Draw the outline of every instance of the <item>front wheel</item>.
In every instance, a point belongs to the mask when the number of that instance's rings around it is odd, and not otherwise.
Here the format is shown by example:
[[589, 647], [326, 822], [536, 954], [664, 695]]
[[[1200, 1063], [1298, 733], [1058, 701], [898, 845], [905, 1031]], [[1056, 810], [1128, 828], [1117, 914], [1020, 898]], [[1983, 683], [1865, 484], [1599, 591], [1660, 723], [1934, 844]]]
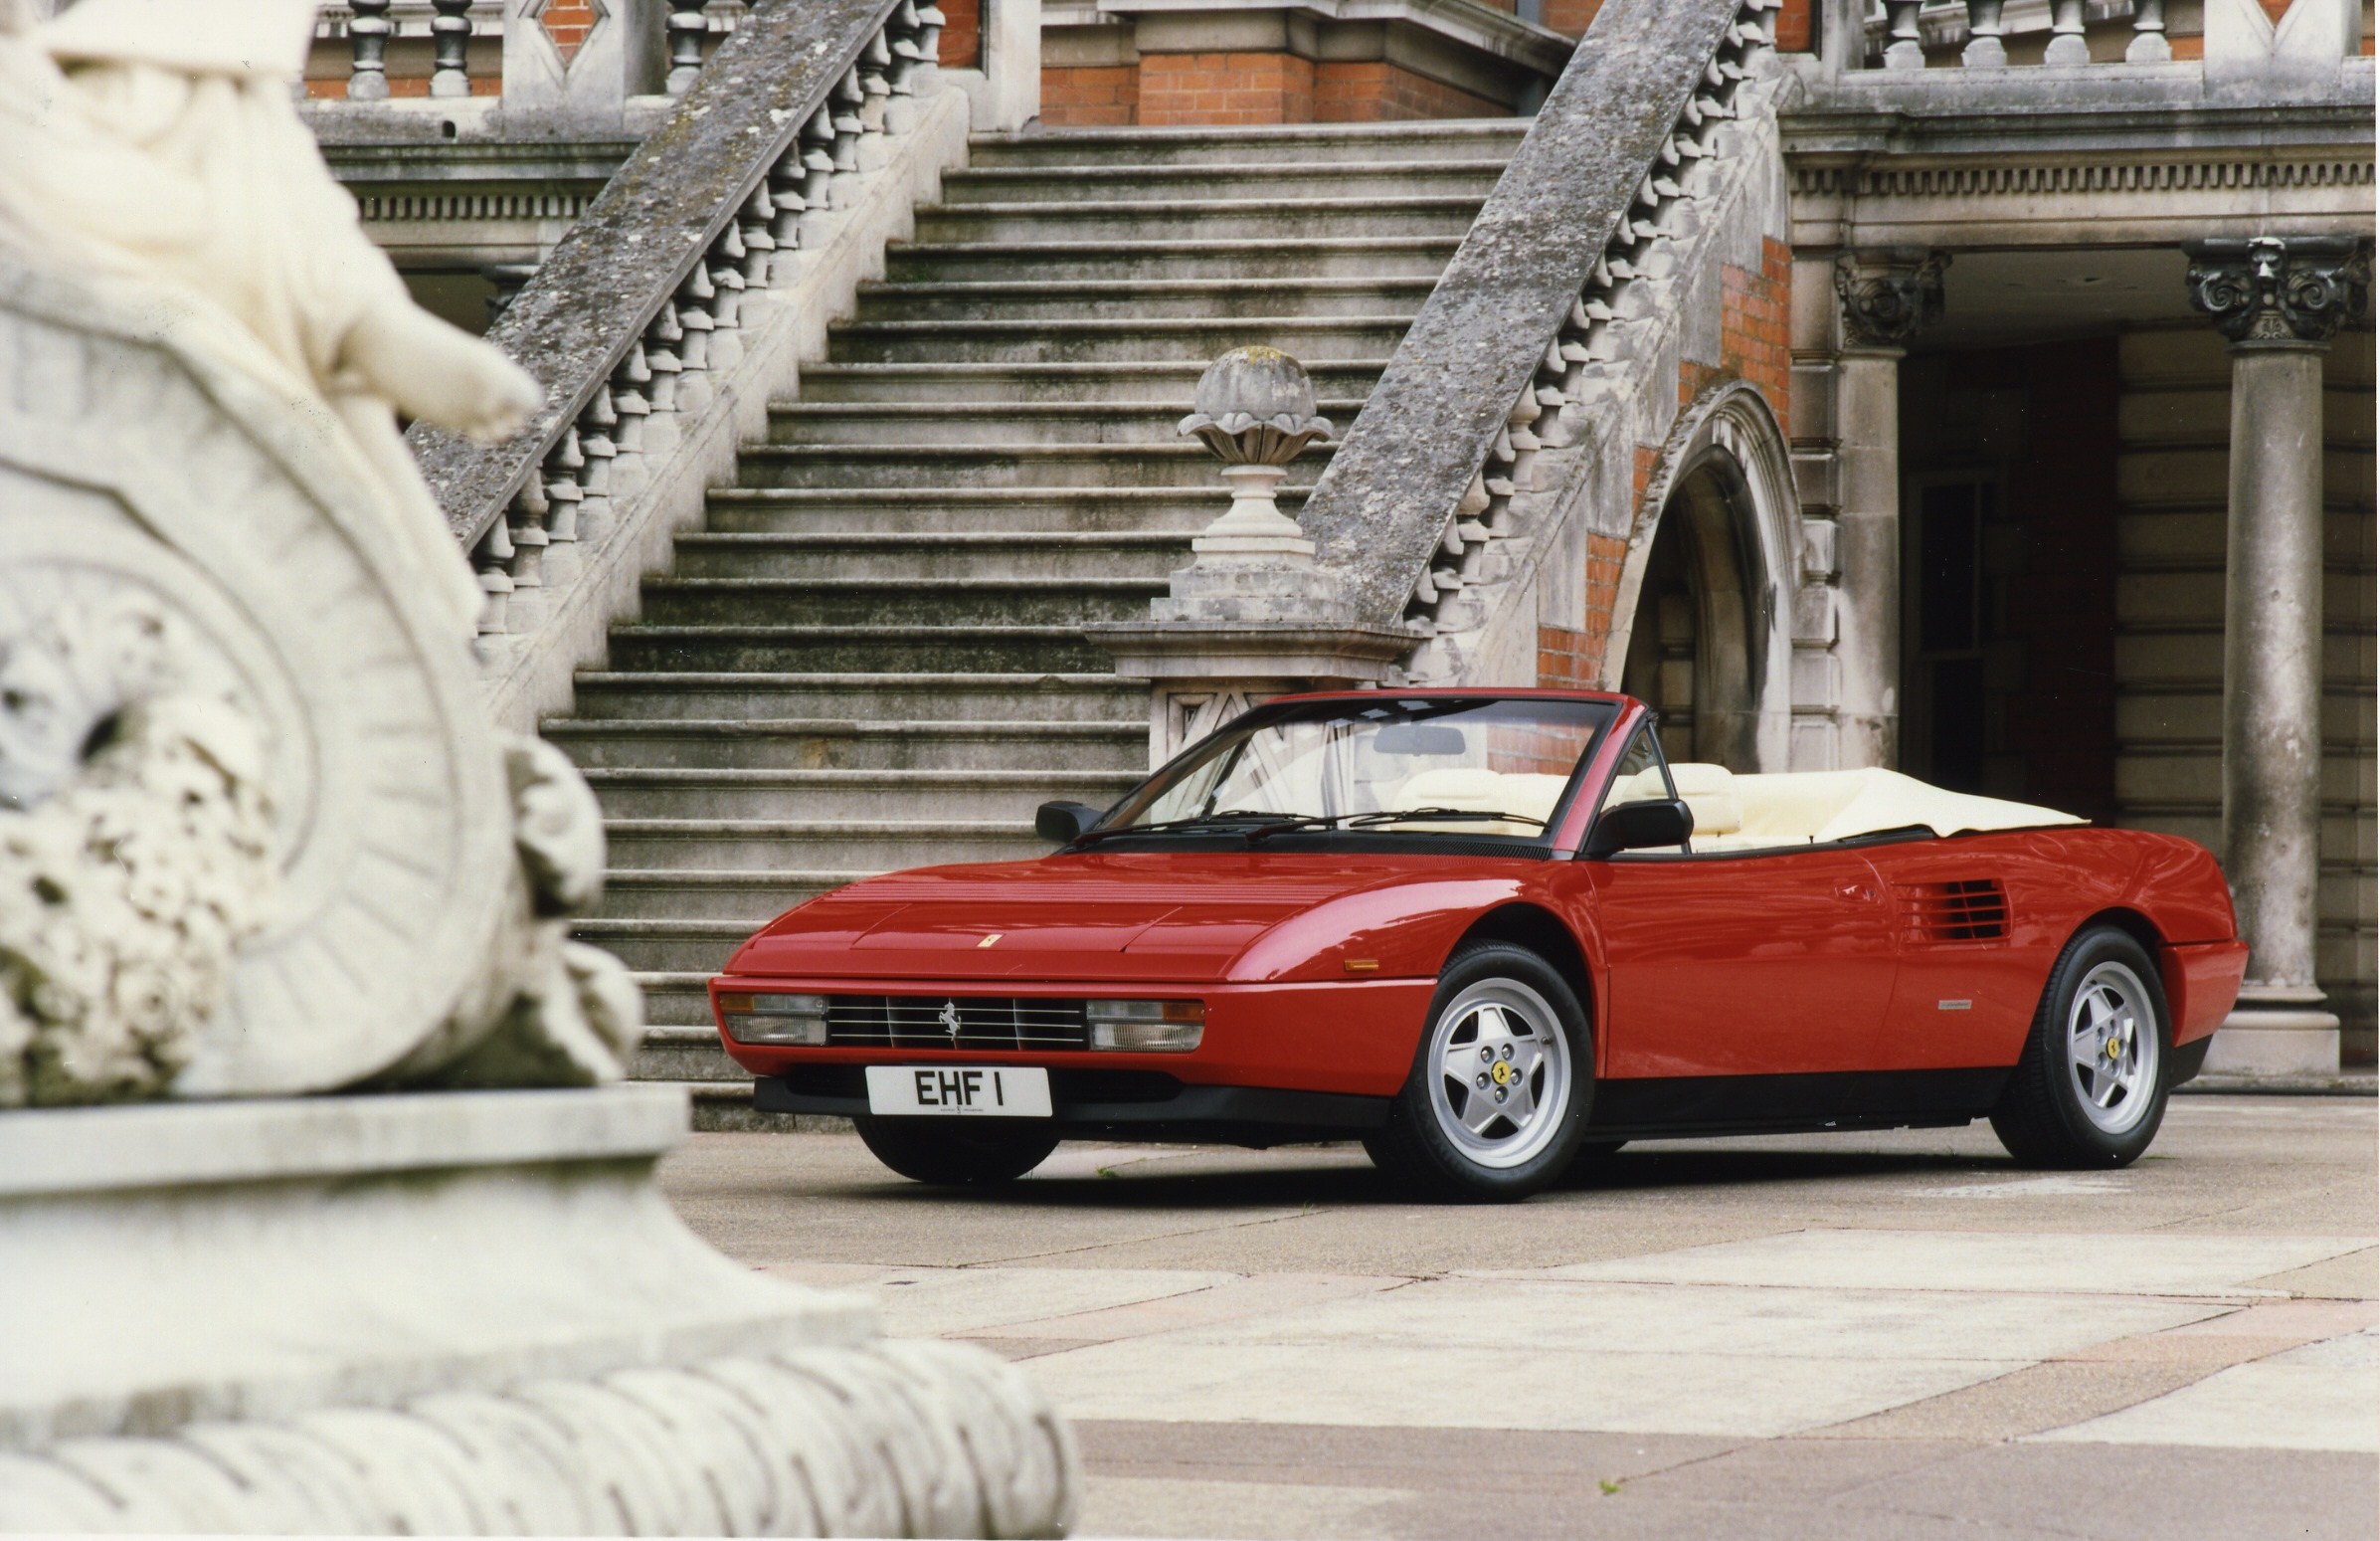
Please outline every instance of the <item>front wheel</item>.
[[2168, 1012], [2155, 965], [2139, 942], [2123, 930], [2103, 926], [2086, 930], [2070, 941], [2054, 967], [2023, 1054], [1990, 1123], [2010, 1154], [2027, 1166], [2070, 1169], [2112, 1168], [2127, 1165], [2145, 1151], [2158, 1129], [2167, 1100], [2170, 1031]]
[[1590, 1041], [1583, 1011], [1565, 980], [1537, 954], [1509, 943], [1484, 942], [1460, 948], [1443, 972], [1407, 1082], [1391, 1104], [1387, 1125], [1365, 1141], [1374, 1163], [1394, 1179], [1434, 1199], [1504, 1203], [1528, 1197], [1550, 1186], [1571, 1162], [1583, 1133], [1592, 1084]]
[[854, 1120], [859, 1137], [872, 1154], [895, 1173], [919, 1182], [939, 1186], [991, 1185], [1009, 1182], [1024, 1175], [1045, 1160], [1060, 1141], [1052, 1134], [1027, 1126], [977, 1124], [932, 1118], [860, 1116]]

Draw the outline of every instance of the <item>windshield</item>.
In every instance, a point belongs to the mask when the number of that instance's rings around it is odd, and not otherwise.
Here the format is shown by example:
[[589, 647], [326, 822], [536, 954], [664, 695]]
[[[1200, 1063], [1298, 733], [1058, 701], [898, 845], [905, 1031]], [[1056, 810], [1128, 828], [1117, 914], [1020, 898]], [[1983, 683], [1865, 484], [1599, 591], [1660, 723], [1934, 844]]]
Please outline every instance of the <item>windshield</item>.
[[1250, 711], [1195, 747], [1142, 786], [1086, 840], [1167, 830], [1245, 833], [1255, 840], [1293, 831], [1341, 830], [1541, 840], [1550, 832], [1572, 776], [1617, 712], [1614, 703], [1552, 698], [1406, 697], [1385, 692], [1366, 698], [1289, 702]]

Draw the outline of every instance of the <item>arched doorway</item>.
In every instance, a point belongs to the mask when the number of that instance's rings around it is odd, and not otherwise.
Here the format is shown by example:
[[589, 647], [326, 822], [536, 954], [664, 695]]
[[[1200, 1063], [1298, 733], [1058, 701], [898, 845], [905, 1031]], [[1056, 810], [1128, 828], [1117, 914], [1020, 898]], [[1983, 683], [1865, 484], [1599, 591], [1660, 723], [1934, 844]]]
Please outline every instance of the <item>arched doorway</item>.
[[1626, 633], [1617, 686], [1648, 701], [1661, 712], [1663, 748], [1673, 759], [1718, 763], [1742, 772], [1786, 769], [1790, 728], [1790, 639], [1786, 584], [1795, 568], [1798, 516], [1786, 444], [1764, 400], [1750, 386], [1734, 381], [1707, 393], [1683, 414], [1638, 509], [1640, 522], [1623, 573], [1614, 629]]

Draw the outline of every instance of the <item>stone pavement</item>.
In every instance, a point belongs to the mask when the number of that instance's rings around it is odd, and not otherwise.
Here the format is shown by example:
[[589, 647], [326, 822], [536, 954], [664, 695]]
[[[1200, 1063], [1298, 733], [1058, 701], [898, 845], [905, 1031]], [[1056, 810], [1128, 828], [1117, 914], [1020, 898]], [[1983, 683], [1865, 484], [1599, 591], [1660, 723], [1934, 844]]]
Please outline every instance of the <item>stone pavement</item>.
[[1248, 1151], [1066, 1146], [1027, 1182], [1001, 1196], [941, 1195], [890, 1176], [850, 1136], [699, 1134], [664, 1166], [663, 1187], [703, 1237], [767, 1272], [871, 1291], [893, 1333], [969, 1338], [1025, 1361], [1078, 1427], [1091, 1478], [1080, 1533], [1177, 1536], [1754, 1537], [2372, 1538], [2380, 1508], [2380, 1147], [2371, 1098], [2180, 1097], [2151, 1156], [2121, 1174], [2034, 1174], [2010, 1166], [1986, 1128], [1635, 1146], [1520, 1208], [1439, 1208], [1398, 1201], [1353, 1148]]

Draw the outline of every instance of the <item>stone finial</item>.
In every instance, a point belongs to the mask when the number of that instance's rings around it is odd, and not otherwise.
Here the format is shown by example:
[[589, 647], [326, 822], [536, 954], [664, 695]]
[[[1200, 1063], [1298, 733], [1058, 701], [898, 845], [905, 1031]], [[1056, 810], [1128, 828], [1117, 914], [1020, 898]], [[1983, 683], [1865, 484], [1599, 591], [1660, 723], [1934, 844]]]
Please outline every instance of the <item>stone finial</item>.
[[1844, 346], [1854, 348], [1907, 348], [1922, 325], [1939, 318], [1943, 307], [1942, 274], [1951, 261], [1947, 252], [1918, 250], [1881, 253], [1840, 253], [1836, 261], [1835, 288], [1840, 302]]
[[1180, 433], [1197, 438], [1225, 463], [1222, 475], [1234, 493], [1230, 509], [1193, 543], [1201, 565], [1276, 560], [1310, 567], [1315, 544], [1278, 508], [1274, 493], [1290, 460], [1333, 431], [1329, 420], [1316, 414], [1311, 376], [1293, 357], [1273, 347], [1253, 346], [1231, 350], [1214, 361], [1202, 374], [1194, 395], [1194, 411], [1180, 422]]
[[2372, 252], [2369, 243], [2352, 237], [2292, 238], [2259, 237], [2247, 240], [2221, 240], [2187, 244], [2189, 300], [2193, 308], [2211, 317], [2218, 330], [2235, 343], [2327, 343], [2344, 324], [2368, 311], [2372, 274]]

